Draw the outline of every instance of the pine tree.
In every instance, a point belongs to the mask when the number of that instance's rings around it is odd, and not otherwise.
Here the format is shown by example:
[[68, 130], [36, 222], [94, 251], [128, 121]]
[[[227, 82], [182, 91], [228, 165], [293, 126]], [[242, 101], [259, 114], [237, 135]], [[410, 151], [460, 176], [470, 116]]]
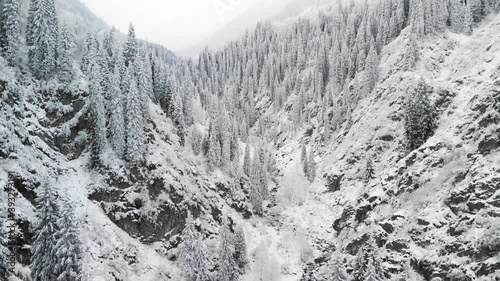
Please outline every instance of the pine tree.
[[92, 125], [91, 129], [92, 141], [91, 151], [92, 165], [103, 165], [103, 155], [106, 150], [107, 146], [106, 114], [105, 106], [105, 102], [103, 94], [103, 90], [101, 84], [101, 67], [94, 61], [91, 68], [91, 73], [89, 91], [89, 98], [90, 108], [89, 112]]
[[183, 269], [183, 274], [186, 281], [207, 281], [211, 279], [208, 274], [209, 260], [208, 250], [203, 242], [200, 234], [196, 228], [196, 223], [189, 212], [186, 221], [186, 225], [182, 233], [183, 242], [179, 248], [179, 262], [184, 270]]
[[243, 170], [245, 175], [250, 176], [251, 174], [251, 165], [252, 161], [250, 151], [250, 145], [247, 143], [246, 145], [244, 159], [243, 166]]
[[66, 26], [63, 26], [61, 32], [58, 43], [58, 64], [57, 62], [58, 68], [58, 80], [67, 85], [73, 80], [74, 74], [72, 54], [71, 49], [73, 44], [68, 30]]
[[128, 66], [134, 62], [136, 58], [138, 51], [138, 46], [135, 34], [135, 29], [134, 27], [131, 23], [129, 26], [127, 41], [126, 39], [124, 50], [125, 65]]
[[411, 87], [408, 93], [408, 97], [405, 116], [405, 134], [409, 149], [412, 150], [416, 149], [425, 143], [429, 137], [433, 134], [436, 125], [435, 114], [435, 110], [429, 98], [426, 87], [425, 82], [420, 80], [415, 84], [417, 85]]
[[263, 200], [262, 196], [261, 191], [258, 186], [257, 186], [252, 182], [250, 182], [250, 202], [253, 208], [254, 215], [255, 214], [261, 216], [264, 214], [263, 209]]
[[202, 135], [198, 128], [196, 126], [192, 126], [191, 133], [190, 132], [191, 138], [191, 145], [194, 155], [199, 155], [201, 152], [201, 148], [203, 136]]
[[181, 146], [182, 145], [183, 147], [185, 143], [185, 127], [186, 127], [184, 119], [183, 106], [181, 94], [178, 89], [174, 92], [170, 110], [171, 114], [171, 118], [173, 123], [176, 130], [175, 134], [179, 137]]
[[0, 278], [2, 278], [2, 280], [7, 280], [8, 273], [7, 264], [10, 252], [7, 246], [8, 244], [8, 236], [6, 231], [5, 230], [3, 222], [5, 221], [3, 217], [1, 217], [0, 220]]
[[72, 203], [67, 197], [62, 204], [61, 209], [61, 215], [58, 221], [58, 226], [59, 230], [56, 235], [58, 238], [56, 245], [55, 255], [55, 259], [57, 262], [55, 269], [57, 281], [77, 281], [81, 280], [82, 267], [81, 262], [82, 251], [81, 250], [81, 244], [79, 236], [79, 231], [74, 212], [73, 201]]
[[307, 159], [307, 150], [305, 144], [302, 144], [301, 151], [301, 162], [304, 163]]
[[141, 104], [143, 101], [137, 88], [137, 83], [134, 77], [132, 78], [128, 89], [126, 109], [127, 114], [126, 131], [127, 148], [126, 149], [126, 159], [132, 163], [136, 164], [144, 160], [144, 133], [145, 121], [142, 115], [143, 110]]
[[418, 39], [419, 38], [423, 37], [425, 33], [425, 20], [424, 9], [423, 5], [422, 0], [411, 0], [410, 15], [410, 20], [412, 33], [416, 35]]
[[339, 256], [336, 255], [332, 257], [330, 261], [330, 265], [332, 273], [331, 279], [328, 280], [335, 281], [346, 281], [348, 280], [343, 263]]
[[83, 54], [81, 62], [81, 68], [82, 72], [86, 74], [90, 74], [91, 67], [92, 62], [95, 61], [95, 48], [96, 48], [94, 39], [90, 33], [88, 33], [86, 39], [84, 47]]
[[11, 65], [15, 65], [19, 58], [19, 54], [18, 54], [21, 42], [19, 41], [21, 31], [20, 24], [20, 0], [5, 0], [3, 4], [3, 12], [1, 20], [1, 24], [3, 25], [0, 43], [3, 48], [1, 51], [6, 59]]
[[219, 276], [218, 280], [223, 281], [232, 281], [238, 279], [238, 271], [236, 270], [236, 266], [234, 258], [234, 252], [235, 252], [233, 239], [233, 235], [230, 230], [227, 215], [224, 215], [222, 224], [220, 228], [219, 236], [220, 242], [219, 263]]
[[366, 62], [367, 82], [368, 91], [371, 92], [373, 89], [377, 81], [378, 77], [378, 55], [375, 46], [371, 45], [373, 46], [370, 48]]
[[27, 41], [30, 48], [29, 55], [29, 65], [34, 74], [38, 78], [47, 79], [54, 73], [56, 66], [56, 56], [58, 29], [58, 23], [54, 0], [32, 0], [30, 4], [29, 18], [27, 30]]
[[208, 152], [207, 157], [209, 162], [212, 167], [212, 168], [219, 167], [220, 167], [221, 161], [221, 147], [220, 143], [218, 139], [217, 132], [218, 131], [216, 125], [214, 121], [211, 121], [210, 124], [209, 128], [208, 143]]
[[385, 280], [385, 275], [384, 270], [382, 266], [381, 258], [374, 238], [371, 235], [366, 244], [363, 248], [358, 251], [358, 257], [357, 255], [353, 273], [354, 281], [363, 281], [367, 280], [378, 281]]
[[236, 228], [235, 235], [235, 242], [234, 240], [235, 248], [234, 257], [237, 264], [239, 268], [240, 275], [244, 273], [245, 269], [246, 266], [248, 262], [247, 253], [247, 247], [245, 239], [245, 235], [242, 227], [241, 226]]
[[315, 180], [316, 176], [316, 163], [314, 159], [314, 155], [313, 151], [310, 151], [309, 158], [307, 162], [307, 176], [310, 182], [312, 182]]
[[57, 260], [55, 255], [56, 253], [56, 245], [59, 238], [57, 235], [59, 230], [57, 222], [58, 218], [57, 197], [57, 192], [55, 191], [55, 187], [45, 182], [39, 187], [37, 201], [39, 212], [37, 215], [39, 220], [35, 228], [35, 235], [33, 244], [31, 249], [32, 257], [30, 268], [31, 268], [31, 277], [33, 281], [50, 281], [57, 280], [56, 271]]
[[111, 101], [110, 112], [110, 122], [111, 144], [116, 156], [122, 159], [124, 156], [126, 148], [125, 135], [125, 120], [123, 106], [124, 108], [124, 101], [123, 94], [120, 88], [120, 80], [119, 71], [118, 67], [115, 67], [115, 70], [111, 77], [110, 85], [111, 83], [110, 92]]

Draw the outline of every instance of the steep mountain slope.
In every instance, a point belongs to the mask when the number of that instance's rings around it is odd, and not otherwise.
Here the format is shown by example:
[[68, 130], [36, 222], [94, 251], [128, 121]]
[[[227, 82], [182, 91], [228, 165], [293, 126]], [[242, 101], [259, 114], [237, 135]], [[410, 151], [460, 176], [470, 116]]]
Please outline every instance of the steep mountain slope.
[[[351, 275], [356, 259], [371, 237], [375, 239], [387, 280], [494, 280], [500, 269], [499, 188], [500, 106], [500, 16], [494, 15], [482, 22], [471, 36], [450, 33], [428, 35], [420, 44], [419, 59], [413, 70], [401, 67], [412, 30], [409, 26], [389, 44], [381, 47], [378, 82], [373, 91], [360, 99], [327, 139], [322, 115], [335, 114], [339, 107], [325, 109], [321, 101], [307, 102], [307, 121], [292, 126], [297, 93], [288, 93], [282, 107], [276, 106], [265, 86], [250, 94], [258, 119], [246, 140], [238, 139], [239, 154], [243, 156], [246, 146], [274, 146], [279, 176], [268, 180], [270, 197], [264, 201], [264, 216], [257, 216], [253, 200], [253, 175], [240, 175], [237, 167], [214, 168], [209, 155], [194, 155], [189, 145], [184, 146], [179, 136], [176, 121], [151, 99], [146, 97], [148, 117], [144, 133], [147, 153], [143, 164], [128, 163], [110, 155], [102, 167], [90, 167], [92, 122], [89, 117], [89, 80], [82, 74], [68, 87], [54, 80], [36, 81], [21, 68], [11, 67], [0, 56], [0, 202], [8, 202], [7, 188], [15, 189], [15, 222], [18, 230], [15, 280], [29, 280], [30, 249], [33, 242], [33, 227], [38, 221], [35, 200], [39, 187], [46, 184], [56, 187], [60, 196], [69, 196], [74, 203], [81, 230], [84, 280], [182, 280], [183, 267], [179, 262], [179, 248], [186, 239], [181, 235], [188, 212], [199, 219], [196, 225], [210, 254], [208, 266], [212, 280], [219, 280], [219, 234], [224, 212], [229, 215], [231, 228], [242, 227], [246, 238], [249, 262], [244, 268], [242, 280], [331, 280], [333, 261], [339, 257]], [[422, 78], [427, 85], [438, 114], [438, 125], [432, 137], [421, 147], [414, 151], [407, 150], [404, 128], [405, 110], [409, 89]], [[191, 79], [213, 81], [226, 91], [223, 74], [210, 72], [211, 77], [203, 77], [181, 61], [173, 60], [169, 66], [170, 75], [200, 75]], [[301, 166], [301, 147], [304, 143], [318, 164], [317, 180], [309, 183]], [[308, 60], [304, 61], [300, 74], [313, 76], [316, 63], [312, 50], [307, 49]], [[207, 92], [214, 91], [217, 99], [222, 94], [209, 87], [200, 96], [208, 100], [202, 110], [210, 111], [218, 101]], [[354, 88], [363, 73], [354, 71], [339, 100]], [[211, 141], [207, 119], [194, 124], [205, 134], [204, 146]], [[419, 275], [413, 279], [407, 278], [406, 262]], [[302, 27], [311, 28], [317, 17], [311, 16], [313, 23], [306, 22]], [[246, 94], [240, 94], [238, 102], [245, 103]], [[247, 45], [237, 45], [241, 49], [254, 47]], [[3, 204], [0, 214], [8, 214]], [[255, 45], [256, 53], [265, 53]], [[225, 115], [241, 114], [235, 110]], [[300, 25], [282, 28], [292, 30]], [[210, 60], [212, 54], [204, 54]]]
[[[499, 59], [500, 45], [500, 17], [496, 16], [480, 26], [471, 37], [451, 33], [427, 38], [420, 49], [421, 57], [414, 72], [402, 72], [397, 65], [402, 56], [403, 45], [408, 38], [408, 30], [383, 50], [379, 83], [372, 94], [361, 102], [349, 121], [342, 126], [332, 146], [317, 146], [319, 134], [315, 133], [310, 137], [299, 133], [295, 141], [289, 142], [277, 153], [284, 156], [280, 161], [284, 166], [293, 167], [300, 157], [300, 142], [307, 142], [316, 153], [316, 160], [320, 163], [322, 179], [308, 188], [308, 196], [303, 205], [284, 209], [278, 221], [293, 222], [293, 227], [305, 227], [308, 239], [319, 253], [312, 268], [325, 267], [323, 255], [329, 256], [334, 248], [346, 255], [348, 263], [372, 234], [383, 252], [384, 265], [390, 274], [399, 273], [408, 258], [412, 266], [426, 281], [438, 277], [444, 280], [494, 280], [500, 270], [498, 205], [500, 145], [499, 122], [500, 63]], [[420, 149], [407, 153], [405, 147], [403, 115], [408, 87], [422, 77], [432, 88], [432, 98], [440, 113], [439, 125], [434, 135]], [[308, 271], [305, 280], [323, 280], [314, 271]], [[372, 161], [373, 173], [367, 178], [367, 161]]]

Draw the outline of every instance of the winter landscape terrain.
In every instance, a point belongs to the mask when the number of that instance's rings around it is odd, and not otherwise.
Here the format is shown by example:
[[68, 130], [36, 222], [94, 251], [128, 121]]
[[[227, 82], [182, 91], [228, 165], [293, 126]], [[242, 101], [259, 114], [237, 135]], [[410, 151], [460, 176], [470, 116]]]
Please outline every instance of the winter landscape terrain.
[[136, 38], [133, 24], [123, 35], [98, 18], [78, 0], [0, 0], [0, 281], [50, 281], [215, 280], [219, 281], [366, 280], [445, 281], [500, 280], [500, 0], [431, 0], [321, 1], [312, 6], [289, 6], [222, 47], [204, 50], [194, 59], [181, 58], [167, 48]]

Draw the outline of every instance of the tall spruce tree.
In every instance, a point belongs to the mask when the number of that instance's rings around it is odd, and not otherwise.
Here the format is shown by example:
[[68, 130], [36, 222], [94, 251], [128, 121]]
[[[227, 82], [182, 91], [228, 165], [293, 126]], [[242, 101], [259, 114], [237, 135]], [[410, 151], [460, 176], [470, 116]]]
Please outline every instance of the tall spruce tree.
[[107, 138], [106, 117], [105, 102], [101, 79], [101, 68], [97, 62], [93, 62], [91, 69], [90, 84], [89, 88], [90, 106], [89, 112], [92, 125], [91, 130], [92, 139], [91, 154], [92, 166], [104, 165], [104, 154], [107, 148]]
[[34, 241], [31, 250], [32, 256], [30, 268], [31, 268], [31, 277], [33, 281], [52, 281], [57, 280], [56, 271], [56, 267], [58, 262], [56, 258], [56, 245], [59, 238], [58, 233], [59, 229], [57, 221], [59, 217], [57, 203], [57, 193], [54, 186], [44, 181], [37, 191], [37, 203], [39, 210], [37, 215], [38, 219], [34, 232], [35, 234]]
[[54, 0], [32, 0], [30, 3], [30, 7], [27, 31], [27, 40], [29, 48], [29, 65], [33, 73], [37, 78], [44, 79], [50, 78], [52, 74], [54, 74], [56, 67], [56, 55], [58, 31], [58, 23]]
[[3, 7], [3, 11], [1, 20], [2, 28], [2, 32], [0, 40], [0, 45], [2, 48], [1, 52], [6, 59], [11, 65], [15, 65], [19, 58], [19, 54], [18, 54], [21, 42], [20, 41], [21, 30], [20, 25], [20, 0], [5, 0], [3, 4], [0, 8], [1, 10]]
[[7, 264], [9, 257], [10, 251], [9, 253], [8, 244], [8, 237], [7, 232], [5, 229], [4, 221], [5, 221], [4, 217], [0, 217], [0, 278], [2, 278], [2, 280], [7, 280], [8, 272]]
[[219, 276], [218, 280], [223, 281], [232, 281], [238, 279], [238, 271], [236, 270], [236, 266], [234, 258], [234, 253], [235, 251], [233, 242], [234, 240], [233, 235], [230, 229], [228, 220], [227, 215], [224, 214], [222, 225], [221, 224], [219, 235], [220, 242], [219, 255]]
[[58, 80], [67, 85], [73, 80], [74, 74], [72, 54], [71, 50], [73, 43], [71, 39], [71, 36], [66, 26], [62, 26], [61, 33], [59, 37], [58, 44], [58, 55], [57, 60], [58, 60], [57, 64], [58, 68]]
[[182, 233], [183, 242], [180, 246], [179, 255], [179, 261], [183, 269], [183, 275], [186, 281], [206, 281], [210, 280], [209, 273], [209, 264], [210, 266], [208, 250], [202, 239], [201, 235], [196, 228], [196, 222], [189, 212], [186, 221], [186, 225]]
[[111, 75], [110, 88], [110, 95], [111, 101], [110, 112], [110, 122], [111, 144], [116, 156], [123, 159], [126, 150], [125, 133], [124, 99], [124, 95], [120, 88], [120, 79], [119, 68], [115, 67], [114, 73]]
[[127, 136], [126, 134], [127, 143], [126, 156], [127, 160], [133, 163], [141, 163], [144, 159], [144, 131], [145, 123], [144, 119], [142, 115], [142, 105], [141, 107], [142, 100], [139, 92], [137, 88], [137, 84], [136, 80], [132, 77], [127, 95], [127, 117], [126, 128]]
[[408, 94], [405, 117], [405, 134], [409, 150], [412, 150], [416, 149], [425, 143], [429, 137], [433, 135], [436, 125], [435, 110], [429, 98], [426, 83], [422, 80], [418, 80], [415, 85], [410, 87]]
[[128, 66], [134, 62], [136, 58], [138, 51], [138, 46], [135, 33], [135, 29], [131, 22], [129, 26], [128, 35], [124, 48], [124, 54], [123, 52], [124, 57], [125, 65]]
[[55, 269], [57, 281], [77, 281], [81, 280], [82, 270], [81, 257], [82, 259], [81, 241], [80, 241], [78, 225], [74, 212], [73, 202], [67, 198], [62, 202], [60, 216], [58, 220], [58, 232], [56, 233], [57, 241], [55, 248], [55, 258], [56, 262]]

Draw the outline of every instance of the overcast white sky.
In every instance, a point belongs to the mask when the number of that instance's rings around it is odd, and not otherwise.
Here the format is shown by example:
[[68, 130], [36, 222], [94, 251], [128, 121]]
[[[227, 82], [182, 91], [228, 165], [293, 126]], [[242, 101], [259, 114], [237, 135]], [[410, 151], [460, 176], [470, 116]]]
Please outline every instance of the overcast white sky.
[[195, 44], [208, 37], [231, 20], [243, 14], [245, 10], [263, 0], [81, 0], [98, 16], [105, 20], [108, 24], [116, 27], [125, 34], [131, 21], [135, 25], [136, 33], [139, 38], [162, 44], [166, 47], [175, 51]]

